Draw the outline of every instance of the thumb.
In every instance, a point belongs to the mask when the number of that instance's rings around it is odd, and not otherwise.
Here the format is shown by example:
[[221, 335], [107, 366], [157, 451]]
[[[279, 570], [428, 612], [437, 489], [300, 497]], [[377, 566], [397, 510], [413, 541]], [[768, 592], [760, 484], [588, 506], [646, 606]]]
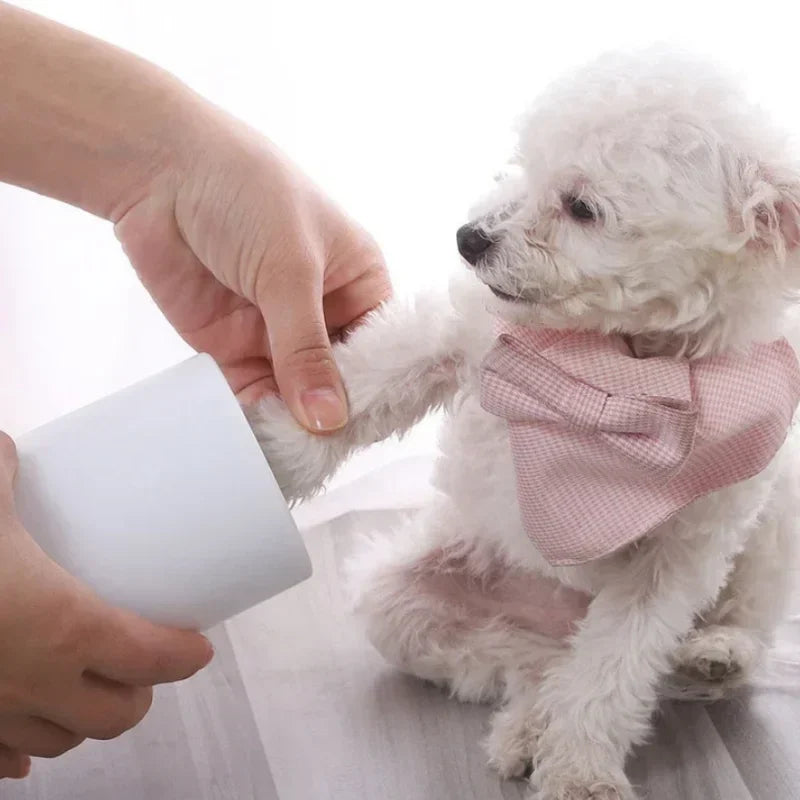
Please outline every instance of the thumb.
[[146, 686], [183, 680], [208, 664], [213, 655], [213, 647], [207, 639], [199, 633], [157, 625], [126, 611], [108, 606], [96, 599], [97, 626], [93, 631], [94, 648], [88, 665], [89, 671], [113, 681], [129, 685]]
[[333, 432], [342, 428], [347, 422], [348, 417], [346, 395], [333, 356], [325, 324], [320, 290], [315, 291], [314, 285], [304, 287], [296, 284], [283, 291], [274, 286], [260, 306], [266, 320], [275, 376], [280, 393], [295, 417], [309, 431], [317, 433]]

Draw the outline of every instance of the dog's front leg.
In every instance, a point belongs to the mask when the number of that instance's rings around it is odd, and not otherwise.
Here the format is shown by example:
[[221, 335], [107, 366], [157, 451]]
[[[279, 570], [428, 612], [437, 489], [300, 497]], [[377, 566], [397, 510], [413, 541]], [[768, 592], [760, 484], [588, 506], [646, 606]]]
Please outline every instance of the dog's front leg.
[[287, 500], [296, 500], [313, 495], [355, 450], [409, 429], [431, 410], [448, 402], [457, 388], [462, 359], [459, 331], [460, 319], [445, 296], [430, 295], [413, 301], [392, 300], [375, 312], [344, 343], [334, 347], [334, 353], [348, 396], [350, 417], [347, 425], [339, 432], [329, 435], [314, 435], [299, 427], [279, 397], [268, 397], [247, 411], [248, 419]]
[[623, 772], [628, 751], [646, 736], [657, 700], [656, 689], [660, 677], [670, 669], [669, 655], [692, 626], [694, 615], [710, 605], [727, 577], [737, 545], [721, 532], [685, 540], [665, 538], [647, 542], [627, 558], [622, 555], [612, 580], [596, 595], [568, 653], [548, 670], [541, 684], [520, 690], [496, 717], [488, 744], [492, 761], [506, 773], [520, 772], [520, 759], [530, 759], [534, 767], [532, 782], [537, 800], [626, 800], [635, 796]]

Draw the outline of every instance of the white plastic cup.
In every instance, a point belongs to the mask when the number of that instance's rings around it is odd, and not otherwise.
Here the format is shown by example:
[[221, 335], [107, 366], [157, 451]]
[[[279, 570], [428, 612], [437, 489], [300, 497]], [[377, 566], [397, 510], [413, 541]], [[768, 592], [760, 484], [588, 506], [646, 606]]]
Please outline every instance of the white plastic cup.
[[110, 603], [134, 611], [154, 622], [202, 631], [310, 577], [310, 561], [286, 503], [244, 415], [219, 368], [208, 355], [198, 356], [17, 438], [20, 462], [15, 489], [17, 512], [27, 530], [51, 558]]

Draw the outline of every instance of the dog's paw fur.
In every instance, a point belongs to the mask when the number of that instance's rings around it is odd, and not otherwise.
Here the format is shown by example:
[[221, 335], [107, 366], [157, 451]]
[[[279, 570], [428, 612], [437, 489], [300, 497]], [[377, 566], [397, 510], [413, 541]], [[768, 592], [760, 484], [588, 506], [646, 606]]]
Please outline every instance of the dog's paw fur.
[[497, 711], [491, 719], [490, 731], [484, 742], [484, 747], [489, 759], [489, 765], [505, 779], [522, 777], [530, 774], [536, 746], [541, 730], [529, 716], [516, 710], [511, 706]]
[[625, 776], [623, 766], [616, 754], [588, 738], [582, 741], [578, 735], [572, 735], [567, 728], [561, 728], [555, 735], [552, 723], [536, 739], [530, 783], [532, 791], [531, 800], [636, 800], [636, 793]]
[[535, 791], [530, 800], [635, 800], [635, 795], [629, 784], [620, 785], [603, 781], [589, 783], [575, 782], [571, 779], [564, 782], [551, 781], [540, 790]]
[[745, 629], [733, 626], [713, 625], [692, 632], [673, 655], [674, 673], [667, 682], [665, 695], [680, 699], [709, 701], [719, 699], [729, 691], [740, 687], [749, 679], [758, 663], [764, 647], [756, 634]]

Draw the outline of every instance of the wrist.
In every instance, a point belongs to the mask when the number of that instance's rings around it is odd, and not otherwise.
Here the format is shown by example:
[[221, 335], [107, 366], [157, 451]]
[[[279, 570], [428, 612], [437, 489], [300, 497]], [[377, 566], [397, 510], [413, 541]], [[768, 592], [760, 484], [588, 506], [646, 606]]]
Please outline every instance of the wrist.
[[102, 179], [96, 184], [98, 189], [96, 208], [86, 208], [116, 224], [128, 211], [141, 201], [156, 194], [173, 195], [178, 185], [186, 180], [202, 157], [202, 140], [212, 125], [213, 111], [209, 104], [170, 75], [163, 73], [151, 84], [147, 93], [148, 108], [145, 114], [137, 115], [135, 128], [123, 138], [110, 144], [117, 152], [113, 183]]

